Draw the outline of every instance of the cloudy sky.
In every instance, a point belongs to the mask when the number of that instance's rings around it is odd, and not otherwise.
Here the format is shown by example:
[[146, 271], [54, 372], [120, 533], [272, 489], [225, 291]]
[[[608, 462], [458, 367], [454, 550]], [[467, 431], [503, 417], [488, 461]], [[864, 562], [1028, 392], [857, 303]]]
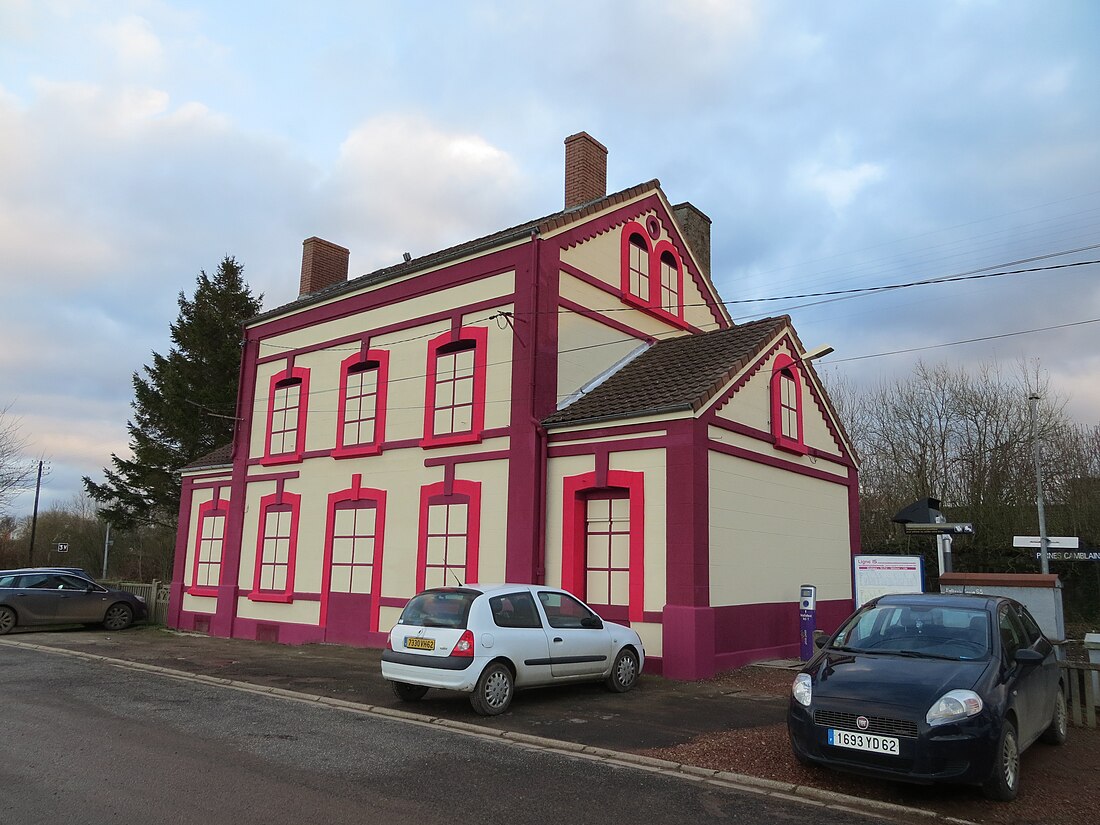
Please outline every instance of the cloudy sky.
[[[243, 263], [247, 280], [270, 308], [296, 297], [302, 239], [315, 234], [350, 247], [353, 276], [549, 213], [562, 207], [563, 138], [584, 129], [609, 147], [609, 192], [657, 177], [672, 202], [691, 201], [713, 219], [713, 271], [720, 293], [733, 302], [1037, 267], [1061, 268], [834, 299], [804, 298], [730, 305], [737, 319], [790, 312], [806, 346], [831, 343], [836, 372], [865, 384], [905, 375], [917, 357], [959, 365], [1036, 359], [1082, 424], [1100, 421], [1100, 265], [1061, 266], [1100, 258], [1100, 8], [1093, 0], [892, 2], [734, 0], [502, 2], [257, 2], [213, 0], [0, 0], [0, 402], [51, 468], [42, 493], [43, 507], [72, 500], [85, 473], [98, 478], [112, 452], [126, 453], [132, 373], [166, 350], [178, 294], [230, 253]], [[32, 496], [18, 498], [15, 513], [29, 513]], [[979, 338], [973, 343], [886, 354]]]

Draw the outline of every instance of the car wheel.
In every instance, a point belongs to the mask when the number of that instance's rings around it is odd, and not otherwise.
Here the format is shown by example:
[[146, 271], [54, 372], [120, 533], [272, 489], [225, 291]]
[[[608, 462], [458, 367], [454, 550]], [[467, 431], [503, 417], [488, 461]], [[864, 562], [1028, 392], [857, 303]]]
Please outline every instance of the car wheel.
[[129, 627], [133, 621], [133, 611], [131, 607], [125, 603], [119, 602], [108, 608], [104, 617], [103, 624], [104, 628], [109, 631], [120, 631]]
[[1017, 797], [1020, 779], [1020, 756], [1016, 728], [1010, 721], [1005, 720], [998, 745], [993, 774], [983, 786], [983, 790], [988, 798], [999, 801], [1011, 801]]
[[393, 691], [397, 698], [404, 702], [414, 702], [419, 700], [428, 692], [428, 687], [394, 681], [390, 683]]
[[1040, 737], [1045, 744], [1060, 745], [1065, 743], [1067, 736], [1068, 716], [1065, 696], [1060, 686], [1057, 692], [1054, 712], [1050, 724]]
[[625, 648], [618, 653], [606, 682], [607, 687], [614, 692], [626, 692], [632, 689], [636, 683], [639, 675], [638, 670], [638, 660], [636, 655], [632, 650]]
[[17, 625], [17, 618], [15, 612], [11, 609], [7, 607], [0, 607], [0, 636], [8, 633]]
[[506, 665], [500, 662], [494, 662], [487, 666], [481, 674], [471, 698], [471, 703], [474, 709], [478, 714], [486, 716], [498, 715], [506, 711], [510, 705], [514, 691], [514, 680], [511, 672]]

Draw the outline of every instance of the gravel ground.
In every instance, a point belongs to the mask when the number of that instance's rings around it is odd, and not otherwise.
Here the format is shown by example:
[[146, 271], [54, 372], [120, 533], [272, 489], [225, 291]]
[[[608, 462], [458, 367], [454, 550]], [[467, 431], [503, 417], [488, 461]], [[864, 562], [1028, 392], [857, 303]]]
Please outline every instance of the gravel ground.
[[[986, 800], [978, 788], [959, 786], [920, 786], [869, 779], [824, 769], [803, 767], [791, 755], [785, 724], [711, 734], [674, 748], [645, 751], [646, 755], [711, 768], [824, 789], [924, 809], [974, 822], [1007, 825], [1090, 825], [1097, 822], [1100, 805], [1100, 729], [1070, 728], [1068, 742], [1059, 748], [1036, 743], [1022, 757], [1022, 784], [1018, 799], [1011, 803], [996, 803]], [[749, 694], [786, 695], [794, 676], [793, 671], [750, 666], [715, 678], [727, 690]]]

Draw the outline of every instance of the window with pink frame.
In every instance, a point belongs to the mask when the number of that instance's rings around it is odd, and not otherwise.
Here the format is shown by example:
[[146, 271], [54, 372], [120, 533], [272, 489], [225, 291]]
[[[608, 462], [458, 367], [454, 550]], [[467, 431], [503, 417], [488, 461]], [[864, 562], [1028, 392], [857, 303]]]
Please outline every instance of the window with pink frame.
[[386, 396], [388, 373], [388, 352], [371, 349], [365, 357], [360, 353], [342, 361], [337, 444], [334, 454], [338, 457], [380, 453], [385, 434]]
[[621, 245], [621, 276], [620, 285], [624, 299], [629, 303], [642, 307], [660, 316], [683, 324], [683, 264], [675, 247], [668, 239], [657, 241], [660, 231], [660, 221], [654, 216], [649, 216], [646, 227], [636, 221], [630, 221], [622, 228]]
[[267, 436], [264, 463], [269, 464], [299, 461], [304, 447], [309, 372], [305, 369], [292, 367], [273, 376], [270, 382], [269, 395]]
[[797, 365], [790, 356], [782, 353], [776, 357], [772, 367], [771, 386], [771, 424], [772, 434], [776, 447], [797, 454], [804, 454], [809, 452], [804, 440], [803, 423], [802, 389], [801, 378]]
[[454, 481], [451, 494], [445, 494], [443, 482], [422, 488], [420, 534], [417, 571], [417, 589], [463, 584], [477, 580], [480, 526], [480, 483], [468, 481]]
[[290, 493], [278, 493], [261, 499], [254, 585], [250, 599], [262, 601], [292, 601], [293, 590], [300, 496]]
[[365, 594], [372, 592], [373, 585], [376, 545], [379, 527], [377, 501], [361, 499], [335, 503], [332, 542], [330, 588], [332, 592]]
[[216, 595], [219, 583], [225, 536], [225, 526], [228, 513], [228, 501], [217, 499], [200, 505], [192, 571], [192, 581], [188, 591], [195, 595]]
[[615, 605], [629, 606], [630, 560], [630, 501], [626, 490], [593, 492], [587, 495], [585, 502], [586, 601], [593, 606]]
[[425, 405], [425, 428], [422, 446], [430, 446], [479, 441], [484, 428], [487, 330], [482, 327], [465, 327], [454, 333], [447, 333], [429, 341], [428, 356], [428, 375]]

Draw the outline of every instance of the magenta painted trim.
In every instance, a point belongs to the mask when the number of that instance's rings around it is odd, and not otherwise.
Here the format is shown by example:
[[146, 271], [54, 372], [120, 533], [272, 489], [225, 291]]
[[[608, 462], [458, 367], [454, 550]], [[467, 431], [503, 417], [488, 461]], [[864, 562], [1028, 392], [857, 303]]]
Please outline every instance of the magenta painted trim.
[[665, 554], [666, 602], [670, 605], [682, 605], [700, 608], [710, 606], [710, 500], [709, 453], [705, 425], [692, 418], [671, 423], [665, 452], [666, 462], [666, 521]]
[[[364, 353], [356, 353], [341, 361], [336, 440], [336, 446], [331, 455], [336, 458], [356, 457], [380, 454], [385, 438], [385, 429], [388, 391], [389, 359], [389, 351], [371, 348]], [[374, 418], [374, 437], [371, 441], [348, 445], [344, 443], [345, 421], [348, 387], [348, 382], [353, 368], [366, 362], [374, 362], [378, 364], [377, 370]]]
[[572, 441], [589, 440], [604, 438], [625, 433], [634, 433], [667, 432], [669, 421], [657, 422], [609, 424], [605, 426], [578, 430], [570, 430], [560, 429], [548, 430], [549, 441], [557, 445]]
[[[445, 289], [512, 272], [522, 265], [526, 247], [520, 245], [493, 251], [431, 271], [415, 273], [415, 277], [380, 284], [373, 288], [365, 286], [366, 291], [341, 295], [338, 300], [323, 304], [310, 306], [260, 323], [247, 329], [250, 339], [257, 340], [287, 333], [420, 297], [436, 294]], [[451, 312], [441, 313], [442, 318], [512, 302], [510, 294], [503, 294], [496, 298], [457, 307]], [[393, 331], [423, 324], [436, 316], [423, 316], [418, 319], [400, 322], [402, 326], [371, 328], [373, 338]]]
[[[744, 424], [720, 417], [715, 414], [709, 413], [701, 419], [710, 426], [745, 436], [769, 444], [773, 444], [773, 436], [771, 432], [757, 429]], [[817, 448], [807, 446], [807, 456], [850, 469], [854, 469], [854, 464], [845, 456], [826, 452]], [[716, 444], [721, 442], [711, 442]]]
[[[273, 375], [269, 383], [267, 422], [264, 456], [261, 463], [265, 465], [273, 465], [299, 462], [304, 451], [306, 428], [309, 400], [309, 382], [310, 374], [308, 368], [288, 367], [289, 368]], [[297, 409], [297, 423], [294, 450], [283, 453], [273, 453], [271, 445], [276, 387], [283, 380], [298, 380], [300, 385]]]
[[614, 488], [625, 490], [630, 503], [629, 576], [629, 619], [636, 622], [644, 621], [644, 552], [645, 548], [644, 531], [645, 498], [644, 491], [644, 472], [607, 470], [605, 480], [599, 478], [596, 472], [564, 477], [563, 485], [562, 588], [586, 600], [586, 574], [585, 511], [586, 493]]
[[172, 628], [180, 628], [186, 569], [188, 539], [195, 486], [191, 478], [183, 477], [181, 481], [181, 496], [179, 505], [172, 581], [170, 587], [167, 625]]
[[[683, 320], [685, 299], [684, 292], [683, 261], [676, 247], [669, 240], [662, 240], [656, 244], [651, 253], [650, 267], [651, 271], [650, 276], [652, 311], [674, 322], [677, 326], [690, 327]], [[660, 266], [662, 257], [667, 252], [674, 260], [676, 267], [676, 293], [677, 299], [676, 312], [670, 314], [663, 306], [663, 298], [662, 294], [663, 282]]]
[[[487, 327], [459, 327], [429, 340], [427, 351], [426, 381], [424, 423], [424, 436], [419, 445], [426, 448], [480, 442], [483, 436], [485, 413], [485, 396], [487, 361]], [[474, 373], [473, 378], [472, 425], [470, 430], [456, 433], [436, 434], [434, 430], [435, 401], [437, 374], [437, 361], [440, 348], [461, 341], [474, 341]]]
[[[514, 297], [510, 292], [499, 296], [470, 303], [454, 309], [449, 309], [378, 327], [371, 327], [370, 334], [373, 340], [385, 335], [397, 334], [446, 321], [461, 321], [462, 317], [492, 310], [498, 310], [513, 305]], [[263, 364], [282, 361], [289, 357], [299, 357], [306, 354], [334, 349], [361, 343], [363, 338], [361, 332], [353, 335], [339, 337], [291, 349], [279, 349], [277, 353], [259, 358], [258, 364]], [[427, 337], [418, 334], [413, 339]]]
[[639, 342], [654, 343], [658, 340], [653, 336], [611, 317], [601, 314], [573, 301], [564, 298], [559, 300], [559, 307], [576, 313], [626, 335], [639, 339]]
[[817, 479], [848, 486], [849, 478], [791, 462], [780, 457], [756, 452], [732, 445], [711, 441], [707, 447], [712, 451], [744, 459]]
[[664, 434], [656, 435], [652, 436], [618, 440], [604, 445], [593, 443], [571, 444], [559, 444], [548, 447], [548, 455], [552, 458], [593, 454], [601, 449], [612, 450], [616, 452], [645, 449], [659, 449], [667, 446], [668, 440]]
[[[662, 199], [655, 191], [639, 200], [630, 201], [623, 206], [567, 229], [552, 239], [563, 249], [573, 246], [607, 232], [614, 231], [624, 223], [651, 211], [657, 212], [677, 247], [686, 249], [687, 245], [677, 230], [675, 221], [671, 219]], [[692, 279], [703, 298], [715, 324], [720, 328], [730, 328], [732, 324], [719, 300], [716, 290], [700, 272], [696, 264], [688, 257]]]
[[[723, 421], [717, 414], [718, 409], [732, 400], [733, 396], [761, 369], [771, 356], [777, 352], [784, 343], [792, 349], [797, 349], [789, 326], [786, 332], [776, 340], [772, 347], [758, 355], [757, 359], [743, 371], [741, 376], [723, 393], [713, 400], [701, 417], [709, 422], [718, 426], [724, 426]], [[818, 396], [816, 384], [810, 382], [810, 394], [821, 413], [827, 427], [842, 458], [841, 463], [847, 466], [855, 466], [854, 458], [847, 444], [834, 426], [830, 415], [826, 413], [825, 406]], [[829, 456], [826, 452], [821, 456]]]
[[373, 506], [375, 510], [374, 554], [372, 559], [370, 603], [367, 632], [377, 632], [379, 624], [379, 599], [383, 566], [387, 492], [383, 490], [361, 486], [361, 474], [354, 474], [350, 488], [332, 493], [328, 497], [327, 517], [322, 572], [322, 587], [319, 625], [323, 628], [328, 626], [328, 612], [331, 589], [332, 564], [336, 514], [339, 505], [344, 503], [359, 502]]
[[[641, 307], [648, 308], [651, 300], [652, 292], [652, 264], [653, 244], [647, 229], [636, 221], [632, 220], [623, 225], [620, 235], [620, 287], [622, 300], [628, 303], [635, 304]], [[645, 250], [648, 263], [647, 281], [648, 295], [640, 295], [633, 293], [630, 287], [631, 270], [630, 263], [630, 253], [633, 237], [637, 237], [641, 240]]]
[[514, 454], [509, 450], [496, 450], [462, 455], [440, 456], [430, 456], [425, 458], [423, 463], [425, 467], [444, 466], [453, 466], [458, 464], [479, 463], [477, 462], [508, 460]]
[[[295, 568], [301, 495], [280, 490], [275, 493], [262, 497], [258, 507], [259, 516], [253, 589], [248, 598], [253, 601], [274, 602], [290, 602], [294, 600], [293, 584], [295, 579]], [[291, 514], [291, 519], [285, 589], [281, 591], [265, 590], [261, 588], [261, 579], [264, 544], [268, 509], [285, 506]]]
[[218, 596], [218, 586], [211, 587], [194, 584], [198, 579], [198, 574], [204, 530], [203, 523], [206, 518], [220, 516], [224, 517], [222, 538], [218, 564], [219, 584], [221, 580], [222, 560], [225, 554], [225, 530], [228, 525], [229, 502], [225, 499], [215, 498], [200, 505], [198, 513], [197, 532], [193, 546], [194, 557], [192, 566], [191, 585], [184, 587], [187, 593], [199, 596]]
[[[784, 353], [779, 353], [773, 362], [770, 383], [771, 415], [771, 430], [776, 448], [801, 455], [806, 454], [807, 448], [804, 439], [802, 385], [800, 371], [793, 358]], [[792, 438], [783, 433], [782, 381], [780, 376], [785, 372], [789, 373], [795, 384], [796, 437]]]
[[447, 492], [446, 482], [439, 482], [421, 487], [420, 520], [416, 573], [416, 587], [417, 593], [425, 589], [429, 509], [431, 505], [456, 504], [465, 503], [467, 507], [467, 523], [464, 583], [478, 581], [479, 561], [481, 496], [481, 482], [455, 479]]

